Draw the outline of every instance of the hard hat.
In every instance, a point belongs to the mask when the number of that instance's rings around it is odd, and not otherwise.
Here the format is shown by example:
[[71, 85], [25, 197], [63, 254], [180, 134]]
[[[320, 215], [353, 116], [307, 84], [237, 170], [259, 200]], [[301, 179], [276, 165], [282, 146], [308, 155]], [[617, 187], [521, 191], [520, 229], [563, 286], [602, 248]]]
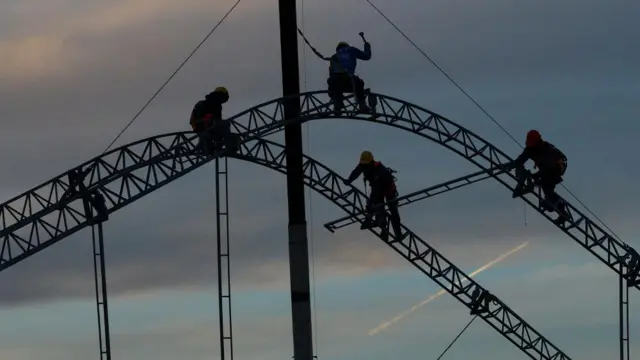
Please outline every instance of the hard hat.
[[229, 94], [226, 88], [224, 87], [218, 87], [204, 97], [207, 100], [213, 100], [222, 104], [226, 103], [229, 99]]
[[360, 156], [360, 164], [367, 164], [373, 162], [374, 160], [373, 154], [369, 151], [366, 150], [362, 152]]
[[540, 143], [542, 140], [540, 133], [536, 130], [531, 130], [527, 133], [526, 140], [526, 145], [527, 147], [534, 146]]
[[350, 45], [346, 42], [342, 41], [341, 42], [340, 41], [336, 47], [336, 51], [337, 50], [343, 47], [347, 47]]

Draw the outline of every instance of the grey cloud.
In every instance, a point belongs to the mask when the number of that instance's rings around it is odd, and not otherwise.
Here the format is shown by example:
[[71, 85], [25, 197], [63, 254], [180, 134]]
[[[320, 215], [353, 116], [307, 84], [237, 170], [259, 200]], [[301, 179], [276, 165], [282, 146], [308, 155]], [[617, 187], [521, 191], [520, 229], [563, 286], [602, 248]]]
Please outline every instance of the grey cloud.
[[[427, 34], [424, 40], [437, 61], [465, 83], [487, 85], [488, 90], [477, 91], [502, 118], [513, 118], [506, 123], [521, 130], [532, 123], [546, 127], [571, 155], [571, 169], [566, 182], [590, 204], [595, 204], [607, 222], [632, 208], [637, 196], [621, 192], [632, 187], [637, 170], [627, 169], [631, 160], [619, 139], [632, 137], [629, 125], [618, 119], [616, 128], [606, 134], [602, 120], [614, 110], [595, 110], [581, 98], [566, 101], [569, 83], [587, 77], [619, 79], [615, 71], [603, 72], [602, 63], [609, 60], [618, 69], [635, 69], [625, 64], [636, 57], [626, 45], [631, 11], [609, 3], [606, 12], [595, 6], [574, 19], [574, 24], [565, 23], [569, 9], [555, 9], [543, 26], [536, 22], [542, 7], [511, 9], [506, 15], [495, 11], [501, 4], [492, 2], [472, 14], [466, 7], [425, 5], [425, 21], [406, 29], [411, 34]], [[0, 82], [2, 135], [0, 162], [12, 175], [3, 179], [3, 193], [27, 189], [100, 152], [197, 42], [218, 15], [202, 12], [194, 14], [161, 15], [162, 21], [146, 21], [108, 33], [73, 34], [65, 40], [75, 70], [64, 77], [47, 77], [5, 87]], [[215, 258], [213, 213], [210, 169], [200, 171], [121, 212], [107, 228], [109, 272], [115, 293], [167, 286], [194, 286], [214, 282]], [[280, 75], [276, 11], [240, 5], [238, 9], [124, 136], [118, 144], [159, 133], [185, 129], [192, 104], [214, 85], [225, 84], [234, 92], [225, 112], [230, 114], [279, 95]], [[463, 100], [415, 54], [387, 28], [376, 14], [352, 5], [337, 14], [329, 5], [310, 5], [304, 28], [321, 51], [330, 51], [337, 38], [357, 42], [357, 31], [364, 30], [374, 44], [375, 59], [359, 69], [376, 90], [427, 105], [492, 139], [504, 138], [474, 109], [459, 105]], [[403, 209], [404, 220], [424, 239], [445, 250], [485, 239], [487, 259], [497, 247], [495, 238], [558, 235], [560, 231], [530, 215], [529, 226], [524, 228], [521, 205], [496, 184], [480, 184]], [[314, 123], [312, 155], [346, 176], [361, 148], [371, 148], [387, 164], [399, 169], [401, 191], [407, 192], [476, 170], [459, 159], [414, 137], [368, 125], [332, 122]], [[286, 213], [284, 177], [248, 166], [234, 166], [234, 204], [239, 210], [232, 216], [238, 276], [247, 282], [278, 282], [286, 274]], [[82, 233], [5, 272], [0, 281], [7, 289], [3, 301], [14, 304], [57, 297], [92, 296], [92, 274], [88, 233]], [[335, 236], [317, 255], [326, 268], [343, 266], [347, 272], [400, 264], [386, 249], [367, 245], [373, 240], [348, 233]], [[526, 97], [512, 93], [512, 88], [526, 85], [541, 73], [564, 78], [565, 84], [556, 92], [538, 90], [550, 85], [545, 78], [531, 84]], [[309, 88], [324, 87], [325, 66], [306, 53]], [[633, 109], [637, 89], [631, 87], [617, 91], [612, 108]], [[314, 200], [315, 223], [341, 216], [329, 203]], [[613, 173], [629, 173], [629, 178], [611, 178], [605, 171], [594, 173], [593, 161], [606, 162]], [[612, 18], [598, 23], [618, 24], [579, 32], [596, 15]], [[545, 120], [545, 105], [553, 109], [572, 121]], [[416, 12], [401, 14], [395, 5], [388, 14], [403, 23]], [[622, 193], [591, 190], [604, 181]], [[318, 20], [331, 16], [340, 26], [328, 28]], [[607, 144], [606, 157], [601, 148], [585, 146], [599, 139]], [[163, 210], [178, 202], [183, 203], [178, 214]], [[550, 43], [560, 32], [573, 38]], [[511, 143], [496, 141], [501, 148], [516, 149]], [[280, 265], [268, 271], [262, 266], [269, 261]], [[564, 77], [570, 59], [573, 78]], [[172, 224], [170, 228], [147, 226], [154, 223]], [[609, 58], [623, 49], [628, 52], [616, 59]], [[259, 272], [265, 276], [252, 281], [248, 278]], [[593, 49], [606, 43], [609, 52]], [[470, 257], [458, 256], [454, 260], [471, 261]], [[549, 103], [544, 93], [559, 100]], [[588, 126], [574, 128], [577, 120]], [[628, 116], [620, 109], [616, 118]], [[250, 190], [260, 180], [262, 188]], [[598, 135], [586, 134], [596, 127]], [[205, 197], [197, 189], [208, 189]], [[585, 107], [584, 113], [571, 109]], [[578, 174], [592, 174], [581, 179]]]
[[[515, 272], [499, 279], [487, 274], [479, 276], [481, 282], [489, 285], [501, 298], [545, 336], [574, 358], [599, 359], [615, 350], [616, 313], [605, 309], [614, 310], [616, 293], [604, 291], [617, 280], [608, 276], [607, 270], [597, 264], [551, 267], [533, 273], [519, 274], [517, 265], [510, 266]], [[431, 294], [431, 290], [426, 287], [405, 287], [397, 293], [389, 293], [385, 286], [362, 292], [351, 288], [338, 302], [340, 308], [331, 307], [327, 299], [336, 295], [320, 292], [317, 323], [318, 347], [324, 357], [335, 357], [348, 352], [353, 359], [371, 358], [375, 354], [400, 353], [408, 357], [420, 353], [426, 356], [436, 356], [470, 319], [466, 309], [447, 295], [426, 306], [384, 334], [372, 337], [366, 335], [367, 330], [378, 322]], [[193, 317], [174, 323], [181, 310], [174, 315], [158, 321], [156, 311], [138, 318], [153, 317], [154, 328], [141, 332], [126, 327], [127, 322], [117, 310], [113, 312], [113, 347], [122, 356], [135, 356], [141, 359], [169, 359], [181, 350], [189, 349], [197, 359], [214, 354], [217, 349], [215, 319], [208, 313], [194, 321]], [[240, 307], [235, 307], [234, 329], [236, 353], [250, 357], [258, 354], [268, 359], [280, 358], [291, 351], [290, 319], [280, 314], [243, 314]], [[85, 333], [65, 334], [65, 339], [30, 337], [28, 344], [12, 341], [3, 346], [8, 359], [20, 359], [20, 347], [28, 347], [34, 354], [44, 352], [52, 359], [62, 359], [70, 354], [80, 357], [96, 352], [94, 328], [87, 327]], [[478, 349], [491, 349], [478, 353], [478, 359], [513, 358], [523, 357], [522, 353], [480, 321], [474, 323], [451, 351], [451, 355], [461, 354], [459, 358]], [[287, 296], [284, 292], [279, 298], [286, 302]], [[44, 324], [46, 320], [41, 320], [30, 326]], [[381, 296], [387, 301], [377, 301]]]

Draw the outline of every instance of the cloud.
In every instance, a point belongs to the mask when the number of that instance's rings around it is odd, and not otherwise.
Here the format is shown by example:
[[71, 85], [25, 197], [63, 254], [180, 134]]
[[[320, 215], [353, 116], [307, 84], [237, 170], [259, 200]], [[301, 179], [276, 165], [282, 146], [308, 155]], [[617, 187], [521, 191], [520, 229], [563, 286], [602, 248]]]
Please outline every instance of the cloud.
[[[419, 353], [429, 357], [437, 357], [470, 319], [467, 310], [450, 296], [442, 297], [379, 337], [369, 337], [365, 331], [386, 316], [432, 292], [434, 288], [407, 272], [397, 270], [383, 276], [374, 274], [358, 279], [334, 279], [318, 286], [317, 328], [318, 350], [323, 358], [336, 359], [348, 352], [353, 359], [371, 358], [374, 354], [401, 353], [409, 355]], [[484, 273], [482, 281], [533, 326], [573, 358], [596, 359], [616, 351], [617, 322], [616, 279], [600, 264], [592, 262], [568, 266], [559, 263], [539, 270], [530, 268], [521, 261], [511, 261]], [[121, 356], [144, 360], [153, 358], [168, 359], [185, 350], [197, 360], [217, 353], [217, 324], [215, 316], [214, 291], [180, 291], [173, 294], [161, 292], [144, 299], [115, 299], [111, 304], [113, 349]], [[12, 317], [26, 320], [4, 330], [12, 336], [1, 336], [0, 343], [6, 356], [27, 348], [34, 357], [44, 352], [52, 359], [62, 358], [63, 354], [86, 358], [97, 351], [93, 321], [94, 309], [91, 301], [82, 301], [66, 307], [76, 315], [70, 317], [62, 305], [47, 305], [46, 316], [38, 316], [44, 309], [19, 309]], [[237, 355], [250, 358], [259, 353], [269, 360], [289, 356], [291, 351], [291, 321], [284, 311], [289, 312], [288, 293], [276, 291], [269, 294], [237, 291], [234, 295], [234, 342]], [[451, 357], [477, 350], [478, 360], [523, 357], [521, 352], [481, 321], [476, 321], [451, 349]], [[21, 340], [15, 340], [21, 334], [30, 334]], [[6, 313], [3, 318], [12, 319]]]
[[[199, 12], [208, 11], [221, 12], [230, 2], [217, 2], [213, 3], [199, 0], [192, 0], [178, 4], [174, 2], [158, 0], [119, 0], [106, 4], [95, 2], [88, 2], [80, 6], [67, 2], [51, 9], [38, 2], [32, 5], [3, 12], [4, 17], [19, 16], [29, 24], [45, 15], [57, 15], [43, 22], [35, 22], [34, 26], [24, 28], [17, 24], [9, 23], [8, 39], [0, 43], [0, 51], [6, 55], [2, 57], [0, 77], [14, 84], [40, 78], [63, 77], [70, 77], [79, 70], [87, 70], [87, 66], [97, 66], [95, 55], [81, 51], [78, 46], [83, 44], [83, 39], [102, 37], [110, 33], [120, 33], [146, 27], [147, 33], [161, 22], [169, 25], [177, 19], [185, 20]], [[12, 29], [16, 29], [19, 34], [12, 34]]]
[[[565, 181], [613, 227], [632, 235], [637, 195], [632, 191], [638, 171], [627, 166], [634, 161], [624, 142], [631, 139], [638, 87], [630, 84], [637, 55], [629, 44], [633, 5], [620, 3], [555, 5], [553, 11], [529, 1], [516, 9], [495, 0], [476, 6], [438, 3], [414, 4], [410, 13], [403, 4], [378, 4], [450, 72], [515, 133], [535, 125], [540, 127], [570, 155], [570, 171]], [[0, 95], [4, 99], [0, 108], [0, 164], [6, 169], [0, 193], [6, 199], [98, 154], [226, 11], [232, 3], [191, 0], [178, 4], [170, 1], [126, 0], [104, 3], [39, 2], [35, 0], [0, 6]], [[107, 266], [113, 295], [160, 288], [201, 286], [215, 280], [212, 170], [203, 169], [120, 212], [107, 225]], [[214, 85], [225, 84], [232, 90], [232, 98], [225, 110], [228, 115], [280, 95], [278, 16], [272, 2], [243, 3], [121, 139], [118, 144], [168, 131], [185, 130], [192, 104]], [[357, 32], [363, 30], [374, 45], [374, 59], [358, 69], [374, 90], [415, 101], [459, 121], [509, 151], [517, 150], [436, 72], [365, 5], [328, 2], [306, 4], [305, 33], [322, 52], [330, 51], [338, 38], [358, 44]], [[403, 208], [402, 217], [414, 231], [461, 266], [478, 265], [520, 238], [539, 238], [540, 248], [553, 249], [561, 233], [529, 211], [524, 227], [523, 206], [497, 185], [487, 182]], [[234, 275], [248, 286], [279, 286], [287, 282], [286, 211], [284, 176], [233, 161], [232, 175]], [[370, 148], [386, 163], [400, 170], [399, 186], [404, 193], [475, 170], [462, 160], [407, 133], [346, 121], [326, 121], [311, 125], [312, 156], [343, 173], [349, 172], [362, 148]], [[92, 295], [91, 240], [85, 231], [6, 271], [0, 278], [5, 304]], [[329, 235], [320, 225], [341, 215], [329, 203], [314, 196], [313, 217], [316, 264], [326, 276], [358, 276], [377, 269], [401, 268], [406, 263], [377, 240], [355, 229]], [[325, 87], [326, 66], [307, 51], [304, 62], [308, 89]], [[412, 21], [422, 11], [424, 21]], [[327, 29], [328, 17], [337, 25]]]

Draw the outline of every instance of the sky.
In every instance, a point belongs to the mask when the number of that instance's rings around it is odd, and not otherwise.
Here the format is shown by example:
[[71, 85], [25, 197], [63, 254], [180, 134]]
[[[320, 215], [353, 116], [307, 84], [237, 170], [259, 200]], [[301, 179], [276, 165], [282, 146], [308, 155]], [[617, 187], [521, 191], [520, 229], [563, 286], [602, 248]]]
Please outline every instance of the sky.
[[[570, 161], [564, 184], [627, 243], [638, 248], [639, 193], [634, 189], [640, 174], [632, 144], [638, 131], [640, 55], [637, 45], [640, 3], [618, 0], [512, 1], [506, 0], [373, 1], [518, 140], [532, 127], [566, 153]], [[0, 186], [1, 199], [9, 199], [100, 153], [232, 5], [233, 1], [169, 0], [25, 0], [0, 3], [0, 163], [5, 169]], [[617, 357], [617, 279], [614, 273], [565, 235], [494, 182], [487, 181], [402, 208], [403, 223], [468, 273], [524, 242], [530, 245], [475, 278], [573, 359], [592, 360]], [[207, 166], [112, 215], [105, 229], [113, 356], [122, 360], [217, 359], [218, 350], [213, 166]], [[307, 194], [316, 352], [320, 359], [436, 358], [470, 319], [467, 309], [450, 296], [442, 296], [375, 336], [367, 332], [438, 291], [438, 287], [380, 241], [354, 227], [330, 235], [321, 225], [344, 215], [321, 196]], [[234, 337], [236, 358], [282, 359], [292, 356], [290, 305], [288, 287], [286, 182], [282, 175], [248, 163], [230, 161], [230, 179]], [[7, 325], [0, 329], [0, 360], [96, 358], [98, 351], [90, 232], [86, 230], [0, 273], [0, 316]], [[188, 130], [188, 117], [194, 103], [216, 86], [225, 85], [232, 94], [224, 113], [229, 116], [281, 94], [277, 1], [244, 0], [115, 145], [122, 145], [141, 138], [168, 132]], [[372, 60], [358, 64], [358, 73], [374, 91], [413, 102], [452, 119], [515, 156], [520, 148], [363, 0], [299, 0], [299, 24], [315, 47], [326, 54], [342, 39], [361, 47], [358, 32], [364, 31], [373, 48]], [[305, 125], [306, 153], [345, 176], [357, 162], [359, 152], [369, 148], [379, 160], [398, 170], [399, 192], [411, 192], [476, 170], [468, 162], [415, 135], [367, 123], [333, 120]], [[482, 321], [475, 322], [443, 359], [519, 359], [528, 358]], [[327, 66], [300, 44], [302, 90], [324, 89]], [[640, 329], [634, 290], [631, 303], [632, 355], [640, 350], [633, 337]]]

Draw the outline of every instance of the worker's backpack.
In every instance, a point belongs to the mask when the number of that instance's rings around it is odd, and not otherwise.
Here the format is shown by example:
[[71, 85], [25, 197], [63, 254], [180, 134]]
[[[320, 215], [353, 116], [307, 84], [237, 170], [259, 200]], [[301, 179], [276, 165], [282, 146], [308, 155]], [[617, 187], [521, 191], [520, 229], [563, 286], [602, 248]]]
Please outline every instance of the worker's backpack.
[[394, 174], [398, 173], [397, 172], [397, 171], [389, 167], [385, 166], [384, 166], [387, 171], [389, 172], [392, 177], [394, 182], [398, 179], [397, 178]]

